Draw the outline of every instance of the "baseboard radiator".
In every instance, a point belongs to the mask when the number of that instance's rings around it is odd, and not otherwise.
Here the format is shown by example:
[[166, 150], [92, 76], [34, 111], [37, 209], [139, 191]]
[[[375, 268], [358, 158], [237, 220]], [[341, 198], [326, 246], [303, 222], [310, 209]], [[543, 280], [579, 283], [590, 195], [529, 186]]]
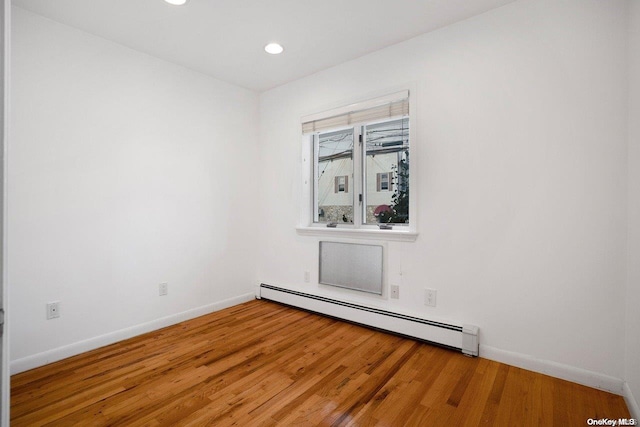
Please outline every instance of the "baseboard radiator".
[[261, 283], [257, 290], [256, 295], [257, 299], [264, 299], [281, 303], [325, 315], [405, 336], [460, 351], [466, 355], [473, 356], [478, 356], [479, 352], [478, 327], [473, 325], [456, 325], [433, 321], [358, 304], [292, 290]]

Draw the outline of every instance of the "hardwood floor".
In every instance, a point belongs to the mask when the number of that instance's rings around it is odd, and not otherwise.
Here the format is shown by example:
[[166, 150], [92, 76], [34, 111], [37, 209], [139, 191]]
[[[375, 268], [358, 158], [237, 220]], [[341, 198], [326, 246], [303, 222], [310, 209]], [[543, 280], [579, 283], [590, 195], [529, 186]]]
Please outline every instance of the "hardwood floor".
[[630, 418], [622, 397], [480, 358], [469, 358], [458, 353], [309, 313], [262, 300], [250, 302], [13, 376], [11, 380], [11, 426], [69, 425], [160, 426], [238, 425], [243, 426], [280, 425], [490, 426], [585, 425], [588, 418]]

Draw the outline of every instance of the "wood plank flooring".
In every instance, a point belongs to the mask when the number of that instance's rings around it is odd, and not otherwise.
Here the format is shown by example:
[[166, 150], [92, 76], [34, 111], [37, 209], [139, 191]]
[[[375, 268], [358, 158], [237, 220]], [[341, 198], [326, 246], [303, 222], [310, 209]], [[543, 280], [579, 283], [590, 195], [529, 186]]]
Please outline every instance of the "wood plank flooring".
[[13, 376], [11, 380], [11, 425], [16, 426], [175, 426], [228, 425], [251, 426], [288, 425], [393, 426], [516, 426], [585, 425], [588, 418], [630, 418], [622, 397], [480, 358], [469, 358], [458, 353], [262, 300], [253, 301]]

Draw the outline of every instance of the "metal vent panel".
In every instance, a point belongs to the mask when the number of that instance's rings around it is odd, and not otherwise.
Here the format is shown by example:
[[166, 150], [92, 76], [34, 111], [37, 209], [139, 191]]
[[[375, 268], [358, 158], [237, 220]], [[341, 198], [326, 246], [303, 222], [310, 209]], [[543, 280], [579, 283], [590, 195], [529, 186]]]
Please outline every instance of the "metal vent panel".
[[379, 245], [372, 245], [321, 241], [319, 249], [319, 282], [322, 284], [335, 286], [375, 294], [382, 295], [383, 289], [383, 247]]

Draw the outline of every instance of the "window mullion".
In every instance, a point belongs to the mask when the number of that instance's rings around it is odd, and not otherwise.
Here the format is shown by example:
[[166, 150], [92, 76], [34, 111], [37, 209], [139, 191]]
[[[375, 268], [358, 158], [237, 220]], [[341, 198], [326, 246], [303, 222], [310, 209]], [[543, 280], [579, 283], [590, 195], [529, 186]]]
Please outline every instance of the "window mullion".
[[367, 221], [367, 208], [368, 204], [367, 195], [367, 151], [367, 143], [366, 124], [360, 127], [362, 145], [360, 146], [361, 158], [360, 163], [362, 168], [360, 176], [361, 177], [361, 181], [362, 203], [359, 209], [362, 217], [362, 224], [365, 225]]
[[362, 127], [357, 125], [354, 129], [354, 144], [353, 181], [354, 196], [353, 200], [354, 208], [354, 227], [360, 227], [363, 223], [363, 218], [362, 209], [364, 201], [363, 174], [363, 157], [362, 152], [365, 145], [363, 141]]
[[319, 150], [319, 138], [317, 134], [312, 136], [313, 164], [312, 174], [313, 184], [313, 202], [312, 200], [313, 208], [313, 222], [319, 222], [319, 202], [318, 198], [319, 184], [318, 170], [319, 170], [318, 154]]

